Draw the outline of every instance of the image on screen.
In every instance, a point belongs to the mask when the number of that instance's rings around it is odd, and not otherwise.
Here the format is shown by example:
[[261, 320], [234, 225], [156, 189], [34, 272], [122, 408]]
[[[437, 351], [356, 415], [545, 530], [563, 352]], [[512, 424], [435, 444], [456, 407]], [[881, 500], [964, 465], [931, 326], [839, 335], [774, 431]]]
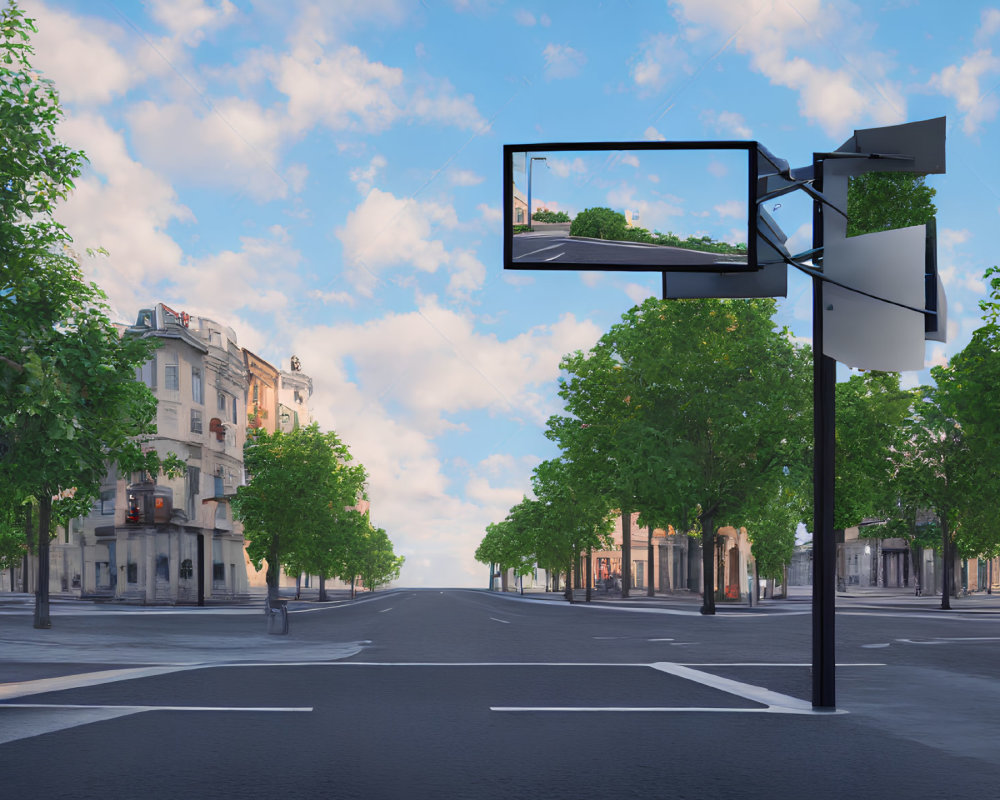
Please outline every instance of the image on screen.
[[647, 149], [633, 148], [565, 149], [505, 148], [509, 181], [506, 193], [505, 225], [506, 267], [514, 269], [618, 269], [634, 271], [747, 270], [750, 223], [751, 142], [728, 148], [687, 146], [682, 149]]

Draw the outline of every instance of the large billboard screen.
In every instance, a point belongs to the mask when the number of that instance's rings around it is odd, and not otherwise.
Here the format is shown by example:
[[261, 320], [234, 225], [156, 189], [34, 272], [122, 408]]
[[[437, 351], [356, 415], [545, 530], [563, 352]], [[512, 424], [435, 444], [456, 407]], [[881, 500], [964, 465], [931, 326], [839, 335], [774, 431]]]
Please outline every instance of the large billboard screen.
[[504, 268], [513, 269], [652, 271], [660, 272], [738, 272], [758, 269], [756, 254], [756, 215], [757, 147], [755, 142], [607, 142], [595, 143], [504, 145]]

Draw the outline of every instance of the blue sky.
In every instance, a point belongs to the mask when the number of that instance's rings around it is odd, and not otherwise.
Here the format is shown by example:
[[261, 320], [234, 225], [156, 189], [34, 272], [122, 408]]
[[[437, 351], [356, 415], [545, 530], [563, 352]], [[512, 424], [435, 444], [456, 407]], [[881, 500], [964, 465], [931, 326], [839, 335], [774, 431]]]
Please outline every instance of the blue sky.
[[[1000, 224], [1000, 123], [1000, 5], [967, 1], [679, 0], [668, 2], [577, 2], [237, 0], [25, 0], [24, 6], [38, 21], [35, 64], [57, 83], [67, 113], [60, 135], [91, 158], [89, 168], [59, 213], [81, 248], [104, 246], [111, 256], [85, 260], [88, 272], [106, 290], [121, 321], [155, 301], [230, 324], [244, 344], [285, 369], [295, 353], [316, 384], [311, 406], [321, 424], [340, 433], [371, 474], [372, 515], [407, 559], [401, 582], [412, 585], [483, 585], [487, 571], [471, 558], [487, 523], [500, 519], [528, 488], [531, 468], [555, 452], [543, 435], [545, 419], [560, 408], [555, 386], [562, 354], [589, 347], [629, 306], [659, 292], [658, 275], [502, 272], [502, 144], [531, 142], [756, 139], [796, 167], [841, 144], [854, 129], [948, 115], [948, 174], [929, 179], [938, 190], [939, 262], [949, 298], [949, 343], [927, 345], [927, 364], [940, 363], [963, 346], [977, 325], [983, 268], [998, 262], [992, 240]], [[780, 318], [804, 339], [811, 332], [809, 284], [792, 274]], [[810, 243], [808, 203], [788, 197], [774, 215], [802, 250]], [[927, 380], [926, 373], [906, 373], [908, 385]], [[619, 191], [607, 204], [620, 208], [627, 196]]]

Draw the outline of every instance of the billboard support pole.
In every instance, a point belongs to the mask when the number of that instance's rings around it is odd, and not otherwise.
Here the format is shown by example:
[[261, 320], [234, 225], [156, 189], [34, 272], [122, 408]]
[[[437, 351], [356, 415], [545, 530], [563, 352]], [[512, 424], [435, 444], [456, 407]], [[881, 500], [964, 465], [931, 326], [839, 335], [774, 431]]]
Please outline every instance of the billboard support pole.
[[[813, 535], [812, 670], [812, 706], [818, 710], [835, 710], [835, 578], [836, 544], [833, 530], [835, 455], [835, 401], [836, 361], [823, 353], [823, 278], [813, 275], [814, 433], [814, 510]], [[813, 214], [813, 248], [823, 252], [823, 203], [816, 199]], [[814, 155], [816, 189], [822, 192], [822, 160]]]

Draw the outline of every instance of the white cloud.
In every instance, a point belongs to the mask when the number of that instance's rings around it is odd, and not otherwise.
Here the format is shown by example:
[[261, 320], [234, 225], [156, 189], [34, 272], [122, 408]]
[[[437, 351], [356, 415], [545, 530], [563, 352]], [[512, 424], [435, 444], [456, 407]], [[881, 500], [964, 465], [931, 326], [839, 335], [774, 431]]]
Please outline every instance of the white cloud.
[[350, 180], [355, 183], [360, 193], [366, 196], [371, 189], [374, 181], [380, 171], [386, 166], [387, 162], [383, 156], [376, 154], [370, 161], [367, 167], [352, 169], [349, 174]]
[[929, 85], [944, 95], [953, 99], [959, 111], [963, 113], [963, 130], [970, 135], [975, 134], [983, 123], [991, 120], [996, 117], [1000, 104], [996, 94], [992, 92], [983, 93], [979, 85], [983, 79], [1000, 71], [1000, 60], [988, 50], [980, 50], [962, 60], [961, 65], [950, 65], [932, 77]]
[[338, 291], [325, 291], [313, 289], [306, 293], [308, 297], [318, 300], [323, 303], [335, 305], [339, 304], [351, 306], [355, 306], [356, 298], [348, 292]]
[[729, 172], [727, 165], [722, 162], [713, 159], [709, 164], [707, 170], [713, 177], [720, 178], [725, 177]]
[[587, 172], [586, 164], [580, 157], [570, 160], [566, 160], [553, 158], [549, 158], [546, 162], [547, 166], [557, 177], [564, 178], [568, 177], [572, 174], [581, 175]]
[[42, 71], [45, 77], [54, 81], [64, 104], [104, 104], [144, 81], [147, 76], [127, 51], [129, 44], [128, 36], [121, 28], [93, 18], [74, 16], [39, 2], [29, 2], [21, 4], [28, 15], [38, 18], [38, 32], [31, 38], [36, 54], [32, 64]]
[[811, 33], [812, 28], [824, 30], [824, 37], [835, 37], [844, 26], [838, 16], [844, 10], [837, 6], [822, 5], [821, 0], [799, 0], [795, 3], [773, 3], [763, 0], [671, 0], [680, 19], [687, 24], [685, 35], [693, 40], [703, 37], [707, 31], [715, 31], [719, 36], [732, 37], [735, 50], [748, 54], [752, 68], [764, 75], [774, 84], [798, 92], [800, 113], [807, 119], [821, 125], [830, 135], [838, 135], [848, 130], [861, 119], [869, 117], [879, 124], [902, 122], [906, 116], [905, 99], [897, 86], [886, 79], [884, 66], [878, 58], [858, 56], [867, 63], [863, 78], [845, 68], [833, 69], [816, 64], [804, 57], [791, 55], [788, 50], [805, 42], [810, 46], [817, 45]]
[[575, 77], [582, 71], [587, 59], [582, 53], [567, 45], [561, 45], [550, 43], [545, 48], [543, 52], [545, 64], [545, 74], [548, 79], [565, 79]]
[[725, 111], [718, 112], [707, 110], [701, 113], [701, 119], [703, 123], [718, 133], [738, 139], [752, 139], [752, 133], [743, 116], [737, 112]]
[[220, 0], [215, 6], [209, 6], [202, 0], [153, 0], [150, 6], [150, 15], [158, 22], [169, 30], [171, 34], [190, 46], [199, 45], [207, 32], [223, 27], [233, 21], [238, 13], [236, 6], [229, 0]]
[[313, 414], [323, 427], [337, 431], [368, 470], [373, 522], [387, 529], [397, 552], [409, 556], [401, 581], [409, 585], [435, 585], [443, 574], [472, 585], [481, 569], [471, 558], [487, 524], [502, 518], [512, 504], [521, 498], [530, 464], [500, 456], [485, 457], [460, 485], [452, 485], [433, 437], [454, 427], [445, 415], [473, 411], [486, 411], [540, 426], [551, 411], [538, 388], [555, 380], [563, 353], [592, 346], [601, 332], [594, 324], [565, 316], [552, 325], [540, 326], [507, 341], [477, 333], [472, 318], [442, 307], [431, 297], [413, 312], [393, 314], [358, 325], [344, 323], [301, 330], [291, 345], [308, 371], [310, 364], [324, 366], [310, 373], [315, 383]]
[[373, 188], [358, 207], [349, 213], [344, 225], [335, 232], [342, 243], [346, 276], [357, 289], [367, 296], [371, 296], [378, 280], [378, 275], [386, 269], [403, 266], [430, 273], [449, 263], [451, 257], [440, 239], [431, 238], [435, 227], [455, 227], [457, 215], [451, 206], [396, 197], [390, 193]]
[[448, 174], [448, 180], [453, 185], [466, 187], [478, 185], [483, 182], [485, 178], [481, 175], [471, 170], [451, 170]]
[[[746, 201], [738, 200], [731, 200], [721, 204], [715, 205], [714, 209], [719, 216], [723, 218], [746, 218], [747, 214], [747, 208]], [[745, 232], [741, 235], [745, 236]]]
[[280, 150], [286, 134], [284, 117], [272, 110], [264, 109], [252, 101], [232, 98], [216, 104], [214, 112], [196, 113], [191, 106], [180, 103], [159, 104], [145, 101], [133, 105], [127, 113], [132, 139], [137, 153], [144, 163], [169, 175], [201, 185], [225, 185], [238, 187], [258, 200], [265, 201], [299, 191], [305, 181], [306, 169], [302, 164], [281, 173]]
[[623, 288], [625, 293], [633, 303], [637, 305], [641, 303], [651, 296], [650, 287], [635, 283], [628, 283]]
[[492, 224], [497, 224], [502, 222], [503, 217], [503, 213], [501, 209], [497, 207], [491, 206], [485, 203], [480, 203], [477, 207], [482, 219], [486, 222]]
[[630, 71], [633, 79], [643, 93], [651, 93], [661, 91], [680, 74], [690, 75], [693, 71], [688, 62], [687, 57], [678, 36], [661, 33], [648, 36], [640, 46], [640, 55]]
[[130, 157], [121, 132], [113, 130], [103, 118], [87, 114], [77, 114], [63, 119], [58, 131], [60, 138], [87, 152], [90, 162], [68, 200], [59, 206], [58, 217], [67, 227], [79, 249], [105, 247], [110, 253], [109, 257], [84, 262], [89, 276], [105, 289], [117, 314], [127, 320], [139, 306], [150, 302], [149, 293], [171, 275], [183, 259], [182, 249], [165, 231], [171, 222], [194, 222], [194, 214], [179, 201], [172, 186], [159, 175]]
[[644, 132], [643, 136], [644, 140], [651, 141], [665, 141], [666, 137], [653, 126], [648, 126]]
[[623, 164], [637, 168], [641, 165], [638, 157], [631, 153], [627, 153], [622, 155], [620, 161]]
[[971, 232], [967, 229], [941, 229], [938, 234], [938, 241], [944, 247], [950, 249], [969, 240], [971, 236]]
[[990, 8], [982, 10], [981, 17], [981, 24], [979, 29], [976, 34], [975, 39], [976, 44], [980, 46], [993, 37], [998, 32], [1000, 32], [1000, 9], [996, 8]]

